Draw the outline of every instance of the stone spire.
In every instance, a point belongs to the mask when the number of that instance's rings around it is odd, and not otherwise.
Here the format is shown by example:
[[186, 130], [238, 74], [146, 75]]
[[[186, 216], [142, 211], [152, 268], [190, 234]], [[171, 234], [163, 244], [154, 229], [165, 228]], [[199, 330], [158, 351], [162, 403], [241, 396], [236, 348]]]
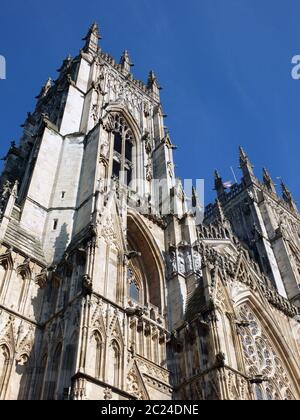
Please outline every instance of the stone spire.
[[297, 212], [298, 211], [296, 203], [293, 198], [292, 194], [291, 193], [288, 189], [284, 181], [281, 181], [282, 197], [285, 202], [287, 202], [291, 209]]
[[135, 65], [131, 62], [128, 51], [126, 50], [125, 50], [122, 55], [120, 60], [120, 64], [122, 67], [122, 69], [123, 73], [127, 75], [128, 74], [131, 72], [131, 67], [132, 67]]
[[53, 82], [51, 77], [49, 77], [44, 85], [41, 90], [39, 94], [36, 98], [36, 99], [40, 99], [46, 96], [48, 92], [52, 86]]
[[255, 178], [253, 167], [247, 155], [241, 146], [239, 148], [239, 152], [240, 168], [242, 169], [244, 181], [247, 184], [252, 183], [252, 182]]
[[84, 52], [93, 54], [97, 53], [99, 48], [98, 46], [98, 42], [101, 38], [99, 30], [99, 27], [97, 23], [93, 23], [89, 29], [87, 35], [82, 39], [85, 41], [85, 45], [83, 49]]
[[216, 200], [216, 216], [219, 221], [223, 224], [224, 224], [226, 220], [226, 216], [225, 216], [223, 208], [221, 203], [220, 200]]
[[263, 168], [263, 180], [264, 184], [267, 188], [267, 189], [275, 194], [276, 194], [276, 188], [274, 183], [269, 173], [266, 168]]
[[240, 164], [241, 166], [247, 162], [248, 160], [247, 154], [245, 152], [242, 146], [239, 146], [239, 152], [240, 160]]
[[222, 178], [217, 170], [215, 170], [215, 178], [214, 187], [217, 193], [218, 199], [218, 200], [223, 201], [223, 200], [225, 196], [225, 190]]
[[156, 75], [155, 74], [153, 71], [150, 71], [148, 78], [148, 82], [147, 86], [150, 91], [157, 97], [159, 98], [160, 94], [161, 87], [159, 86]]
[[67, 71], [70, 67], [72, 63], [72, 56], [69, 54], [63, 61], [62, 65], [61, 66], [57, 71], [58, 72], [61, 74], [62, 74]]
[[193, 208], [197, 208], [199, 205], [199, 198], [195, 187], [193, 185], [192, 190], [192, 206]]

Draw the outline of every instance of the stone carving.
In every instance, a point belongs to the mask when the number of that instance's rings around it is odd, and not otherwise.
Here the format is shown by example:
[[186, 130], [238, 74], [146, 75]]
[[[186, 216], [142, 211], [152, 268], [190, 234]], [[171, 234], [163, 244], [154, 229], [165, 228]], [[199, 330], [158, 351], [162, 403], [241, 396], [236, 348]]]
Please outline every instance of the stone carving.
[[176, 252], [175, 250], [171, 250], [169, 254], [169, 274], [172, 275], [177, 272], [177, 259]]
[[93, 287], [92, 281], [89, 275], [85, 274], [82, 278], [82, 283], [84, 291], [88, 294], [92, 293]]
[[99, 105], [97, 103], [92, 105], [92, 109], [91, 116], [95, 124], [98, 122], [99, 116]]
[[108, 158], [109, 150], [109, 143], [108, 139], [106, 139], [101, 146], [101, 155], [106, 158]]
[[142, 140], [144, 141], [145, 146], [145, 150], [147, 154], [147, 155], [151, 155], [153, 149], [152, 146], [152, 141], [150, 135], [150, 133], [148, 132], [146, 132], [145, 135], [144, 135]]
[[115, 231], [115, 226], [112, 217], [110, 217], [112, 216], [108, 217], [103, 225], [102, 230], [102, 234], [105, 239], [108, 243], [115, 243], [117, 239], [117, 235]]
[[0, 191], [0, 222], [3, 217], [5, 213], [7, 203], [11, 194], [12, 194], [14, 190], [14, 186], [11, 182], [7, 181], [6, 181]]
[[186, 259], [185, 257], [186, 269], [187, 273], [191, 273], [193, 270], [193, 263], [192, 256], [190, 252], [191, 251], [187, 251], [185, 255]]
[[127, 379], [127, 391], [134, 396], [139, 400], [145, 400], [147, 399], [145, 393], [143, 389], [141, 389], [140, 383], [140, 379], [138, 376], [137, 370], [133, 368], [132, 368], [128, 374]]
[[193, 253], [194, 264], [195, 270], [197, 273], [201, 272], [201, 258], [199, 252], [194, 250]]
[[178, 254], [178, 263], [179, 271], [181, 274], [185, 274], [186, 269], [185, 266], [185, 260], [183, 255], [180, 251]]
[[174, 166], [172, 162], [170, 161], [168, 162], [167, 163], [167, 167], [168, 173], [170, 178], [173, 179], [174, 175]]
[[153, 178], [152, 166], [151, 161], [148, 161], [148, 164], [146, 166], [146, 177], [147, 181], [149, 181], [150, 182]]
[[104, 400], [112, 400], [113, 397], [111, 389], [107, 387], [107, 389], [106, 387], [103, 393], [104, 395]]

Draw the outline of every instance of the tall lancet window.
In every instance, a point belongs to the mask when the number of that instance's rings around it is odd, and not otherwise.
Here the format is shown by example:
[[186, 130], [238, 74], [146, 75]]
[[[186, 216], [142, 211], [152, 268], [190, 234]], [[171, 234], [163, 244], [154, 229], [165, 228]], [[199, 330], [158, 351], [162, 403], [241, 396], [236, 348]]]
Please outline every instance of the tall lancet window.
[[112, 174], [113, 178], [117, 179], [123, 184], [130, 186], [133, 176], [133, 146], [134, 144], [133, 139], [133, 135], [130, 129], [126, 123], [123, 117], [117, 114], [113, 114], [111, 117], [111, 121], [113, 125], [113, 141], [114, 145], [113, 149], [113, 153]]
[[118, 388], [120, 385], [120, 367], [121, 359], [120, 361], [121, 355], [120, 348], [117, 342], [115, 341], [112, 342], [113, 358], [113, 385]]
[[128, 293], [128, 297], [132, 300], [136, 302], [141, 304], [143, 300], [142, 279], [141, 273], [138, 267], [134, 267], [130, 263], [130, 265], [127, 270]]
[[127, 277], [128, 277], [129, 297], [133, 300], [137, 302], [141, 301], [140, 300], [140, 285], [135, 275], [135, 274], [131, 268], [128, 268]]
[[103, 346], [103, 342], [101, 334], [97, 331], [94, 331], [92, 341], [92, 346], [90, 355], [90, 359], [92, 362], [94, 366], [94, 370], [92, 373], [97, 379], [101, 379], [102, 375], [102, 368]]

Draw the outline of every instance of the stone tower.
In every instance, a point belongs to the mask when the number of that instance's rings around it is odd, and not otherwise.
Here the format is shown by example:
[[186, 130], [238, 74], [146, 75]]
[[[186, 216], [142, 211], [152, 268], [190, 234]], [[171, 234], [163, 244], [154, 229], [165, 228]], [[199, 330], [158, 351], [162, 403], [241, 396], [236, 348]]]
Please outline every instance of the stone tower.
[[180, 181], [175, 178], [172, 140], [165, 130], [159, 83], [154, 73], [150, 72], [147, 84], [135, 80], [131, 72], [132, 65], [128, 51], [123, 52], [119, 64], [99, 47], [99, 27], [93, 23], [84, 40], [84, 46], [77, 57], [64, 59], [57, 80], [48, 79], [38, 96], [35, 111], [28, 114], [20, 144], [11, 143], [1, 178], [0, 231], [0, 399], [163, 400], [180, 399], [299, 399], [299, 326], [298, 321], [299, 287], [299, 214], [290, 192], [282, 184], [283, 198], [278, 199], [272, 178], [264, 170], [264, 183], [259, 182], [245, 153], [240, 150], [243, 181], [227, 191], [220, 176], [216, 173], [217, 202], [207, 208], [204, 222], [200, 224], [197, 216], [201, 208], [195, 189], [187, 196]]

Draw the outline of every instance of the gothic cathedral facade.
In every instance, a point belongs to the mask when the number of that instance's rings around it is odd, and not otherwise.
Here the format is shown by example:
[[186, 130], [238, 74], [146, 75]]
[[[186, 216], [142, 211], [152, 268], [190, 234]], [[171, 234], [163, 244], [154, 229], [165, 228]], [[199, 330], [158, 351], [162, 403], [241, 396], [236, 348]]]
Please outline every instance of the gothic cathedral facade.
[[240, 148], [241, 182], [226, 190], [220, 174], [215, 174], [216, 202], [208, 206], [200, 224], [196, 214], [202, 211], [194, 189], [189, 201], [174, 172], [173, 153], [174, 146], [164, 126], [164, 115], [160, 100], [160, 88], [154, 72], [150, 73], [147, 85], [133, 78], [128, 52], [124, 52], [119, 63], [99, 48], [99, 27], [93, 23], [84, 40], [84, 45], [77, 57], [68, 57], [61, 66], [57, 80], [48, 80], [38, 96], [35, 111], [28, 114], [20, 144], [12, 144], [7, 154], [1, 180], [0, 225], [0, 399], [53, 400], [277, 400], [300, 400], [300, 217], [291, 193], [282, 183], [282, 196], [278, 196], [274, 183], [265, 169], [262, 181], [257, 180], [247, 154]]

